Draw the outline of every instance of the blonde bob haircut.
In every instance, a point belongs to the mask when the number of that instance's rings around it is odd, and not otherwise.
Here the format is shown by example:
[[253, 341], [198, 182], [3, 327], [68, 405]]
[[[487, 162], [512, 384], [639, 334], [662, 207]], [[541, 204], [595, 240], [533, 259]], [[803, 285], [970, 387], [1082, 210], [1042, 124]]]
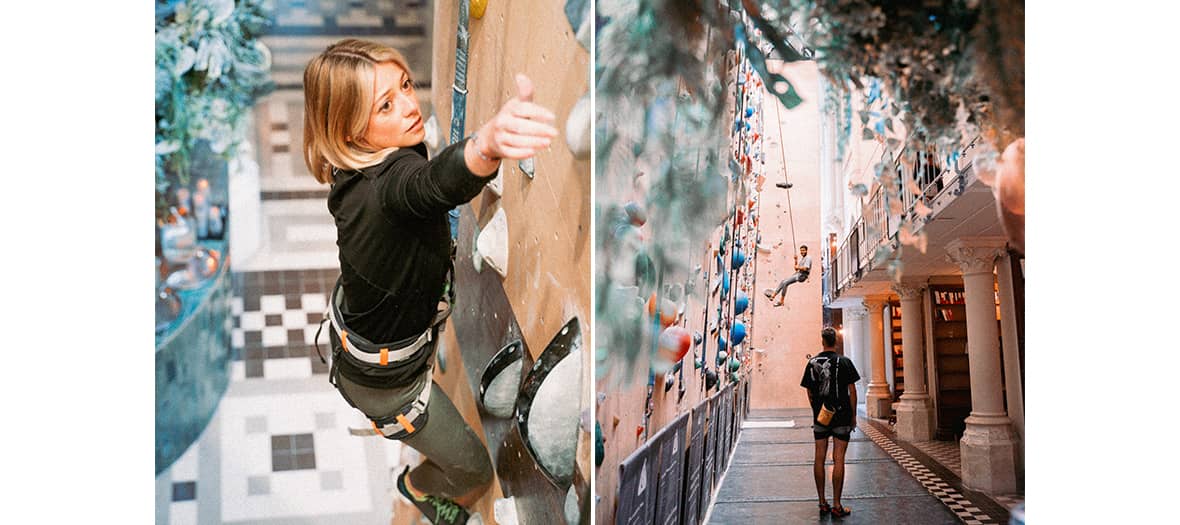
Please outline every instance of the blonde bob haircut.
[[377, 43], [355, 39], [345, 39], [331, 45], [322, 53], [312, 59], [305, 69], [303, 78], [305, 105], [304, 109], [303, 152], [305, 163], [318, 182], [329, 183], [333, 181], [332, 168], [359, 169], [379, 163], [397, 148], [375, 149], [362, 139], [366, 131], [374, 96], [375, 66], [382, 63], [392, 63], [402, 68], [412, 80], [412, 75], [402, 54], [390, 47]]

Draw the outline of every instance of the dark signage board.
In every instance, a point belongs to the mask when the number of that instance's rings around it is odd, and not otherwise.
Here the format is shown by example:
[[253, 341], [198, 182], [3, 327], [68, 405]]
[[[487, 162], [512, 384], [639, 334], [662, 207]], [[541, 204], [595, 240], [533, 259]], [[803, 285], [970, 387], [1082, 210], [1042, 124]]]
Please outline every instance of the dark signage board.
[[733, 429], [733, 389], [732, 384], [724, 391], [724, 400], [723, 405], [725, 413], [724, 416], [724, 427], [726, 439], [726, 445], [723, 463], [724, 467], [728, 467], [733, 448], [733, 440], [734, 436]]
[[651, 454], [652, 449], [650, 440], [637, 449], [620, 464], [619, 485], [616, 501], [615, 523], [623, 525], [647, 525], [653, 523], [655, 512], [656, 493], [658, 477], [658, 455]]
[[661, 430], [656, 439], [651, 440], [653, 451], [658, 449], [659, 464], [656, 502], [654, 523], [658, 525], [680, 525], [683, 490], [683, 482], [685, 466], [684, 461], [687, 444], [687, 427], [689, 416], [685, 413]]
[[715, 434], [714, 441], [713, 482], [714, 486], [719, 484], [721, 475], [724, 470], [725, 437], [724, 426], [723, 394], [720, 391], [711, 398], [711, 411], [710, 432]]
[[731, 410], [730, 415], [730, 458], [732, 458], [732, 451], [736, 444], [740, 422], [739, 423], [737, 396], [737, 384], [728, 391], [727, 395], [729, 399], [727, 403]]
[[745, 410], [744, 417], [748, 418], [750, 406], [750, 395], [751, 385], [750, 380], [747, 380], [744, 385], [744, 406]]
[[726, 390], [722, 389], [718, 394], [717, 404], [718, 406], [718, 440], [719, 444], [718, 449], [718, 455], [716, 461], [716, 468], [718, 472], [717, 478], [720, 479], [726, 468], [726, 459], [729, 453], [728, 430], [728, 412]]
[[702, 402], [706, 413], [705, 432], [704, 465], [701, 492], [701, 506], [706, 509], [711, 500], [713, 487], [715, 479], [715, 464], [717, 443], [716, 404], [714, 396]]
[[702, 403], [693, 409], [691, 415], [690, 434], [684, 479], [684, 492], [681, 523], [685, 525], [698, 525], [703, 519], [703, 510], [706, 506], [701, 505], [701, 490], [705, 442], [704, 431], [707, 403]]
[[736, 398], [737, 404], [738, 427], [740, 428], [741, 423], [745, 420], [745, 383], [744, 381], [738, 385]]

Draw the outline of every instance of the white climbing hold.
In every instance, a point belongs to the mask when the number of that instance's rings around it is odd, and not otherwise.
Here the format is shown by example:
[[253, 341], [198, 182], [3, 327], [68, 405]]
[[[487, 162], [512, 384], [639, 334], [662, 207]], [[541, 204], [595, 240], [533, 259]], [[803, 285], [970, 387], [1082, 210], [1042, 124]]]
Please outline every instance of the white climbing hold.
[[588, 90], [577, 102], [567, 118], [566, 127], [566, 142], [575, 158], [583, 160], [588, 159], [590, 155], [592, 126], [591, 113], [590, 94]]
[[503, 191], [504, 169], [504, 164], [502, 161], [494, 178], [485, 186], [490, 190], [498, 197], [502, 197]]
[[424, 141], [431, 153], [437, 151], [439, 143], [440, 133], [438, 123], [435, 115], [431, 115], [424, 125]]
[[518, 166], [525, 174], [530, 180], [534, 178], [535, 169], [535, 165], [533, 157], [529, 157], [529, 158], [519, 161]]
[[501, 525], [517, 525], [519, 522], [517, 515], [515, 497], [496, 499], [493, 505], [495, 522]]
[[476, 243], [478, 252], [482, 255], [484, 260], [498, 273], [503, 277], [507, 277], [508, 253], [508, 228], [506, 214], [501, 207], [495, 214], [479, 235]]
[[478, 273], [482, 273], [483, 258], [479, 251], [479, 241], [480, 232], [477, 224], [473, 235], [472, 246], [472, 260], [473, 266]]

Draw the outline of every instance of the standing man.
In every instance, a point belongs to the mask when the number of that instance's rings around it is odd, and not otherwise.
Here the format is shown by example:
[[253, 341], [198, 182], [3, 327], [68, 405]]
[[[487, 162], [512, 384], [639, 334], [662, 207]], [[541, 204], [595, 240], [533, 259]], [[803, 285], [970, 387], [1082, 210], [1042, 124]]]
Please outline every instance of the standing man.
[[[786, 290], [788, 285], [798, 282], [804, 282], [808, 277], [811, 267], [811, 260], [808, 255], [808, 249], [806, 245], [800, 245], [800, 255], [794, 257], [794, 265], [795, 273], [781, 282], [775, 290], [765, 289], [765, 295], [773, 301], [774, 306], [780, 306], [784, 304]], [[776, 302], [775, 297], [781, 295], [782, 297]]]
[[[852, 360], [835, 353], [836, 333], [832, 327], [825, 327], [821, 333], [823, 351], [810, 359], [802, 377], [801, 387], [806, 388], [813, 415], [813, 431], [815, 442], [814, 475], [821, 515], [829, 513], [837, 517], [844, 517], [851, 513], [851, 509], [842, 506], [841, 499], [844, 477], [845, 454], [852, 430], [856, 427], [856, 413], [857, 395], [855, 384], [860, 378]], [[834, 437], [833, 458], [833, 505], [828, 505], [825, 496], [825, 462], [827, 454], [829, 437]], [[822, 425], [818, 419], [822, 405], [835, 412], [826, 426]]]

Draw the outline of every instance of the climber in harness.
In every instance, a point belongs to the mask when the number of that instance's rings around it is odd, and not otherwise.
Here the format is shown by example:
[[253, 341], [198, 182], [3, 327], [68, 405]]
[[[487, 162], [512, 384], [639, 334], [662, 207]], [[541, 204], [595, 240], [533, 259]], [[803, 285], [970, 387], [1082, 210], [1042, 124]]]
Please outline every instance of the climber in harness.
[[[780, 282], [776, 289], [772, 290], [768, 288], [764, 293], [773, 302], [774, 306], [781, 306], [784, 304], [786, 291], [788, 286], [797, 282], [804, 282], [808, 278], [811, 267], [811, 260], [808, 255], [808, 249], [806, 245], [801, 245], [799, 255], [794, 257], [794, 265], [795, 273], [789, 277]], [[780, 298], [775, 302], [776, 296]]]
[[320, 183], [332, 184], [327, 203], [337, 228], [341, 275], [330, 296], [326, 318], [332, 358], [329, 379], [345, 400], [370, 420], [369, 428], [351, 430], [355, 434], [399, 440], [421, 453], [426, 461], [397, 475], [397, 491], [434, 523], [466, 523], [470, 513], [460, 504], [472, 504], [488, 487], [495, 473], [487, 450], [444, 392], [431, 380], [439, 334], [451, 310], [454, 296], [453, 263], [455, 252], [447, 212], [477, 196], [497, 172], [501, 159], [524, 159], [549, 146], [556, 134], [554, 113], [531, 102], [533, 87], [528, 78], [517, 74], [518, 95], [468, 138], [455, 142], [427, 160], [424, 125], [409, 67], [400, 52], [381, 44], [347, 38], [334, 44], [310, 61], [304, 72], [305, 105], [303, 154], [307, 167]]

